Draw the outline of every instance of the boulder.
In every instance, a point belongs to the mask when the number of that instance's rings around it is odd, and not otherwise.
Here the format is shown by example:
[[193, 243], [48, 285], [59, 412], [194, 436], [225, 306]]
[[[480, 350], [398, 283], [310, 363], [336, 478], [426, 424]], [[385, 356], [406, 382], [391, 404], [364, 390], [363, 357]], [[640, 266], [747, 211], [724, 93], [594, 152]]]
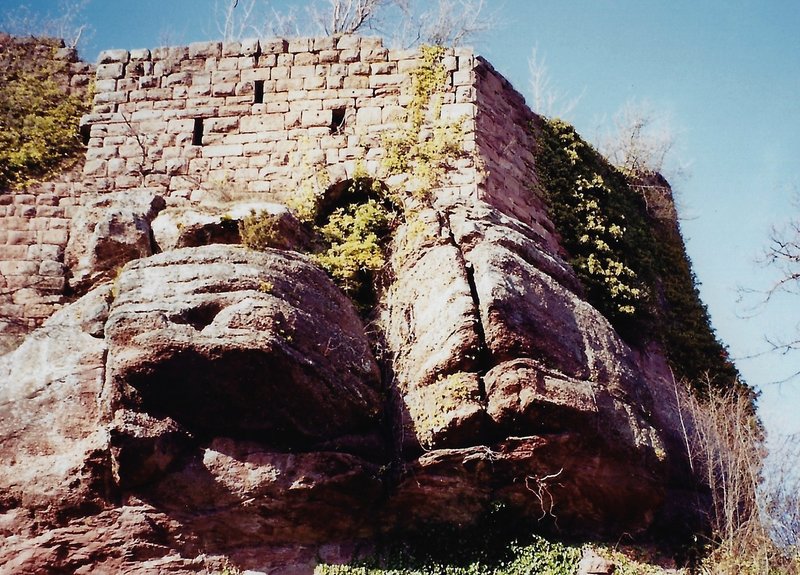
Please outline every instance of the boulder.
[[13, 352], [0, 357], [0, 513], [9, 521], [0, 520], [5, 536], [24, 533], [28, 522], [35, 516], [40, 525], [52, 524], [103, 507], [110, 478], [107, 451], [108, 438], [103, 399], [107, 345], [97, 333], [97, 326], [107, 312], [111, 286], [104, 286], [88, 294], [71, 306], [60, 310]]
[[170, 207], [161, 212], [152, 223], [152, 227], [155, 241], [160, 251], [214, 244], [241, 244], [239, 229], [240, 222], [251, 214], [268, 213], [274, 218], [275, 236], [278, 240], [272, 248], [300, 250], [309, 246], [311, 241], [311, 235], [292, 214], [285, 205], [267, 202], [237, 202], [223, 205], [212, 206]]
[[154, 248], [150, 223], [159, 211], [166, 207], [166, 202], [155, 190], [139, 189], [122, 192], [115, 192], [96, 197], [83, 204], [72, 218], [68, 243], [65, 251], [64, 262], [69, 271], [68, 285], [73, 292], [84, 293], [103, 280], [111, 278], [127, 262], [154, 254]]

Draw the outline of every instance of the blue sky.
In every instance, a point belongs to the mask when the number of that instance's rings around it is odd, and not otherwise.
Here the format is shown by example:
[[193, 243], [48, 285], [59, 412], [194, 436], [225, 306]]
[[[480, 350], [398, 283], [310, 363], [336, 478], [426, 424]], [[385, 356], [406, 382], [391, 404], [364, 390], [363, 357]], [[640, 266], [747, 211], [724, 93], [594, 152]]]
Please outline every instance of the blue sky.
[[[524, 94], [528, 87], [527, 59], [534, 45], [546, 59], [552, 81], [563, 91], [583, 97], [568, 119], [590, 140], [600, 123], [634, 98], [668, 114], [679, 135], [678, 155], [689, 167], [689, 177], [675, 183], [684, 236], [714, 326], [748, 382], [762, 390], [760, 411], [769, 430], [800, 433], [800, 380], [778, 386], [768, 384], [800, 369], [800, 355], [745, 358], [765, 349], [764, 336], [791, 335], [800, 317], [800, 296], [780, 298], [750, 319], [747, 305], [738, 301], [740, 287], [757, 289], [769, 286], [775, 275], [754, 263], [766, 244], [770, 226], [784, 222], [800, 210], [792, 201], [792, 189], [800, 189], [800, 3], [796, 0], [669, 0], [485, 0], [499, 21], [497, 29], [475, 45]], [[84, 57], [93, 61], [100, 49], [156, 47], [166, 39], [175, 45], [216, 37], [211, 0], [90, 0], [83, 15], [95, 31], [83, 50]], [[0, 1], [0, 11], [18, 11], [23, 4], [36, 11], [56, 13], [59, 0]], [[286, 0], [272, 0], [276, 10], [286, 5]]]

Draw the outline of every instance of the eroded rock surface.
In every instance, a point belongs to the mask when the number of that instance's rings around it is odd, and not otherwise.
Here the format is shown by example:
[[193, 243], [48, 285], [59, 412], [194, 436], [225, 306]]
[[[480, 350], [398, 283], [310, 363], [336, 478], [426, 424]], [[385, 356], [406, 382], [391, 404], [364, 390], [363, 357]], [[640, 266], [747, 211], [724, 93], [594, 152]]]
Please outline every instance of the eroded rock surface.
[[544, 529], [605, 536], [642, 532], [671, 516], [665, 509], [691, 511], [692, 492], [680, 444], [678, 412], [667, 366], [657, 349], [632, 350], [585, 300], [572, 270], [533, 229], [481, 202], [448, 204], [420, 210], [396, 232], [392, 257], [394, 280], [383, 293], [379, 315], [366, 324], [352, 303], [307, 256], [284, 250], [253, 251], [221, 244], [175, 249], [128, 263], [116, 276], [58, 314], [15, 352], [1, 358], [0, 515], [0, 562], [20, 573], [62, 572], [207, 573], [218, 570], [226, 558], [241, 567], [266, 572], [285, 567], [308, 573], [318, 555], [340, 560], [355, 552], [354, 542], [426, 524], [468, 525], [498, 502]]

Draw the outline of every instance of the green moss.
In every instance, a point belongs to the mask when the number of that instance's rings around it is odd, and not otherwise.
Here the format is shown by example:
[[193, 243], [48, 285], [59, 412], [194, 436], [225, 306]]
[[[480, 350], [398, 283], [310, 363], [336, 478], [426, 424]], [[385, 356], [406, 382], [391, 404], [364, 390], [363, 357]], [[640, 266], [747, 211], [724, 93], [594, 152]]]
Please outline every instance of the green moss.
[[0, 190], [21, 188], [39, 179], [45, 178], [64, 166], [76, 160], [82, 153], [83, 148], [79, 132], [79, 119], [89, 108], [88, 99], [66, 94], [57, 81], [57, 77], [65, 77], [65, 63], [39, 56], [39, 51], [26, 49], [25, 44], [8, 43], [4, 47], [4, 61], [8, 64], [0, 68]]
[[676, 377], [700, 384], [708, 374], [714, 386], [722, 389], [736, 387], [747, 393], [751, 393], [747, 386], [739, 382], [739, 375], [711, 327], [707, 309], [700, 299], [696, 279], [691, 269], [677, 223], [649, 216], [642, 196], [624, 175], [613, 167], [575, 132], [574, 128], [562, 121], [538, 119], [533, 128], [537, 139], [536, 159], [539, 184], [549, 204], [551, 218], [561, 236], [572, 266], [585, 288], [589, 302], [608, 318], [625, 339], [642, 345], [655, 336], [663, 344]]

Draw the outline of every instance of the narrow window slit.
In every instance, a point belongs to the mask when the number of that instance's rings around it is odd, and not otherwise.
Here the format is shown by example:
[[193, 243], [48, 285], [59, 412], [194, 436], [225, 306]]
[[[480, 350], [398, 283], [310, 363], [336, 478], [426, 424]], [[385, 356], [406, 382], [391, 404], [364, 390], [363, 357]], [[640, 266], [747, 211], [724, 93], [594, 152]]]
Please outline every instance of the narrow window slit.
[[80, 135], [82, 142], [84, 146], [88, 146], [91, 136], [91, 125], [87, 124], [80, 125]]
[[255, 80], [254, 87], [254, 104], [263, 104], [264, 100], [264, 80]]
[[340, 132], [344, 126], [346, 109], [344, 108], [336, 108], [332, 110], [332, 119], [331, 123], [329, 127], [332, 134], [335, 134]]
[[203, 146], [203, 133], [204, 131], [203, 118], [195, 118], [192, 139], [192, 145], [197, 146]]

